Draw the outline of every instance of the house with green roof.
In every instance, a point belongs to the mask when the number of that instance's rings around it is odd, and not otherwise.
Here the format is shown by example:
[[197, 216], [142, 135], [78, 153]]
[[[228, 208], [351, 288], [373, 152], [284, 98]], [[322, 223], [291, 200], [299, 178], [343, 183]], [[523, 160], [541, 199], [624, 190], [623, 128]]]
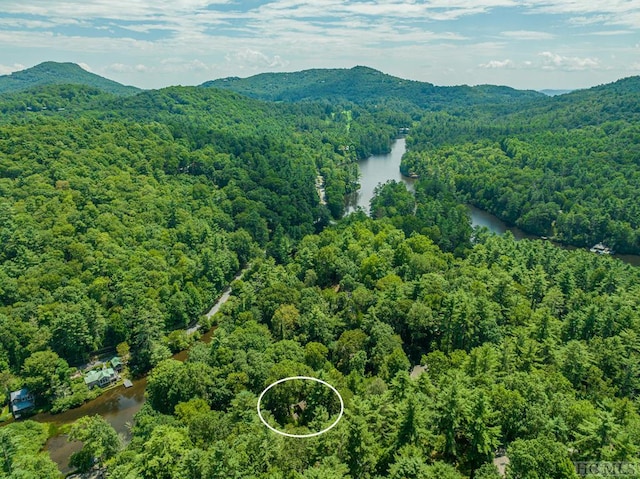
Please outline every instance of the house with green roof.
[[115, 356], [108, 362], [110, 363], [112, 368], [117, 372], [121, 372], [123, 368], [123, 364], [121, 359], [117, 356]]
[[117, 380], [118, 376], [116, 372], [113, 368], [102, 368], [104, 369], [91, 371], [84, 377], [84, 381], [88, 388], [91, 389], [97, 385], [101, 387], [107, 386]]

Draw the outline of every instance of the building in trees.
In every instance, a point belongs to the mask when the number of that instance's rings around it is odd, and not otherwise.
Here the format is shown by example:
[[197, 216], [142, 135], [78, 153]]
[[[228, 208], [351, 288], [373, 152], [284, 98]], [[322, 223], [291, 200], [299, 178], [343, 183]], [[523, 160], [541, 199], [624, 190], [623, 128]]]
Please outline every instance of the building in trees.
[[26, 388], [19, 389], [21, 390], [14, 391], [10, 393], [10, 403], [11, 411], [14, 417], [14, 418], [18, 419], [24, 414], [32, 410], [35, 406], [35, 399], [33, 394]]
[[88, 388], [91, 389], [97, 385], [101, 387], [104, 387], [109, 385], [117, 380], [117, 374], [113, 368], [104, 368], [100, 370], [94, 370], [89, 372], [84, 379], [84, 381]]

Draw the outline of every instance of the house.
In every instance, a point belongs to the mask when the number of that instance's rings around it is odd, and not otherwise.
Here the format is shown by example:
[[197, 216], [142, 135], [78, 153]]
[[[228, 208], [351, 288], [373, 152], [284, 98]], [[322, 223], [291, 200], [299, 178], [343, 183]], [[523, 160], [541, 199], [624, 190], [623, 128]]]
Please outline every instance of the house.
[[612, 250], [601, 243], [598, 243], [591, 248], [590, 247], [590, 252], [600, 254], [613, 254]]
[[114, 356], [109, 362], [110, 363], [112, 368], [117, 372], [121, 372], [123, 368], [123, 364], [121, 360], [118, 356]]
[[291, 414], [294, 420], [297, 421], [302, 413], [306, 410], [307, 406], [307, 402], [304, 400], [302, 400], [296, 404], [291, 405]]
[[506, 478], [506, 472], [507, 466], [511, 463], [506, 453], [505, 448], [500, 447], [495, 453], [493, 461], [494, 466], [498, 469], [499, 475]]
[[97, 385], [101, 387], [107, 386], [114, 382], [119, 378], [116, 372], [113, 368], [104, 368], [100, 370], [95, 370], [91, 371], [85, 376], [84, 381], [88, 388], [91, 389]]
[[35, 399], [33, 394], [29, 392], [27, 388], [23, 388], [23, 389], [16, 391], [10, 393], [10, 405], [11, 411], [13, 415], [16, 419], [20, 418], [23, 414], [31, 410], [35, 407]]

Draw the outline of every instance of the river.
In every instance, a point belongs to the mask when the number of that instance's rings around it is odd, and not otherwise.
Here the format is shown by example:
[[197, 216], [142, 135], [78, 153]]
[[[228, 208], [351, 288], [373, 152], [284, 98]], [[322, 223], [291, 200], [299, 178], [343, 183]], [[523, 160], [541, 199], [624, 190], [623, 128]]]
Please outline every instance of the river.
[[[88, 402], [79, 407], [55, 415], [47, 413], [39, 414], [30, 419], [59, 426], [73, 423], [82, 416], [101, 415], [127, 443], [130, 439], [130, 428], [135, 415], [141, 408], [145, 400], [145, 392], [147, 381], [146, 376], [132, 381], [134, 385], [128, 389], [120, 385], [107, 391], [94, 400]], [[66, 433], [50, 438], [47, 442], [45, 448], [49, 453], [52, 460], [57, 464], [60, 471], [65, 475], [73, 471], [68, 464], [71, 454], [80, 450], [82, 443], [75, 441], [69, 442]], [[230, 297], [231, 290], [228, 286], [217, 301], [205, 316], [212, 317]], [[188, 349], [171, 356], [176, 360], [185, 361], [188, 356]], [[199, 340], [206, 343], [210, 342], [215, 328], [211, 328]], [[201, 327], [197, 324], [188, 329], [188, 333], [193, 333]], [[235, 276], [234, 280], [241, 278], [247, 267], [246, 267]]]
[[[359, 182], [361, 186], [358, 191], [347, 197], [346, 202], [346, 215], [361, 206], [368, 214], [370, 201], [373, 196], [374, 190], [378, 184], [390, 180], [402, 181], [410, 191], [414, 191], [415, 179], [402, 175], [399, 168], [402, 156], [406, 150], [405, 138], [398, 138], [393, 144], [388, 154], [374, 155], [358, 162], [360, 173]], [[539, 237], [529, 234], [518, 228], [507, 224], [487, 211], [468, 205], [472, 227], [484, 226], [496, 234], [503, 234], [507, 231], [511, 232], [516, 239], [538, 239]], [[615, 257], [635, 266], [640, 266], [640, 255], [614, 255]], [[553, 243], [558, 246], [572, 249], [576, 248]]]
[[389, 180], [401, 181], [405, 183], [410, 191], [413, 191], [413, 185], [418, 180], [402, 175], [400, 172], [399, 167], [401, 159], [406, 149], [404, 138], [398, 138], [393, 144], [389, 153], [380, 155], [374, 155], [364, 160], [358, 162], [360, 174], [359, 182], [360, 186], [359, 190], [348, 196], [346, 202], [346, 214], [353, 212], [359, 207], [363, 208], [365, 212], [369, 213], [369, 204], [374, 194], [374, 190], [379, 183], [383, 183]]

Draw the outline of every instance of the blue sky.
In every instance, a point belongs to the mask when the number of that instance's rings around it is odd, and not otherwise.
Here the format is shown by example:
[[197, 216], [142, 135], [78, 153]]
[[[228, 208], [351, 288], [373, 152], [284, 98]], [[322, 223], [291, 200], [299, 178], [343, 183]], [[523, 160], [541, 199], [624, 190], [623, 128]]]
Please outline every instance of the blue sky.
[[226, 76], [247, 76], [266, 71], [293, 71], [311, 68], [343, 68], [366, 65], [397, 76], [443, 85], [492, 83], [530, 89], [559, 88], [584, 88], [640, 73], [640, 0], [216, 0], [2, 0], [0, 4], [0, 74], [5, 74], [49, 60], [74, 62], [93, 72], [121, 82], [145, 88], [157, 88], [174, 84], [191, 85]]

